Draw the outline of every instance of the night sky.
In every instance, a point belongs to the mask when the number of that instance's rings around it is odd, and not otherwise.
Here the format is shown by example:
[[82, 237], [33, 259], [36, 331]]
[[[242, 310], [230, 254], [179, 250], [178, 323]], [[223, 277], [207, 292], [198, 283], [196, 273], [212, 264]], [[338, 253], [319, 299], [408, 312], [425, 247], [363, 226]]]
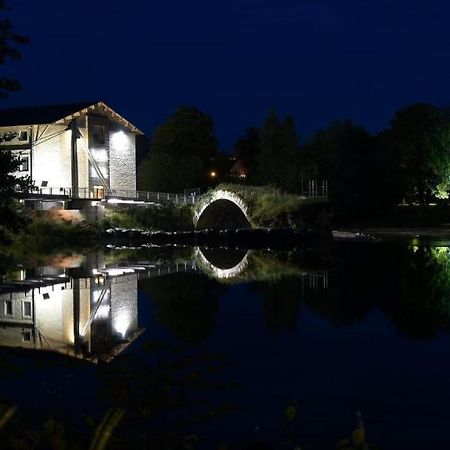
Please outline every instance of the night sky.
[[195, 105], [213, 116], [221, 149], [229, 149], [248, 126], [261, 124], [270, 109], [274, 108], [281, 114], [294, 116], [302, 140], [337, 118], [348, 118], [375, 132], [386, 126], [398, 108], [413, 102], [430, 102], [441, 106], [450, 105], [450, 1], [381, 0], [150, 0], [146, 1], [82, 0], [67, 2], [52, 0], [8, 0], [13, 10], [9, 15], [17, 31], [30, 36], [32, 43], [23, 49], [23, 61], [2, 66], [3, 73], [19, 78], [24, 90], [1, 102], [0, 107], [27, 106], [93, 100], [103, 100], [148, 134], [180, 105]]

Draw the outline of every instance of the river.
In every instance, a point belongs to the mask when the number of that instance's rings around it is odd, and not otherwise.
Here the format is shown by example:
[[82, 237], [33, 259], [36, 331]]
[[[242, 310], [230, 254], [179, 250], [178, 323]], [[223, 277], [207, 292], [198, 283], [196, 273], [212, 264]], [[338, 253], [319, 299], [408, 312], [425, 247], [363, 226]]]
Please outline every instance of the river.
[[93, 252], [41, 255], [28, 261], [4, 263], [0, 295], [0, 424], [4, 448], [48, 448], [56, 442], [69, 448], [94, 448], [221, 449], [332, 449], [345, 438], [349, 447], [362, 442], [362, 429], [368, 448], [442, 449], [450, 445], [450, 242], [406, 240], [399, 242], [331, 243], [285, 251], [176, 247], [106, 248]]

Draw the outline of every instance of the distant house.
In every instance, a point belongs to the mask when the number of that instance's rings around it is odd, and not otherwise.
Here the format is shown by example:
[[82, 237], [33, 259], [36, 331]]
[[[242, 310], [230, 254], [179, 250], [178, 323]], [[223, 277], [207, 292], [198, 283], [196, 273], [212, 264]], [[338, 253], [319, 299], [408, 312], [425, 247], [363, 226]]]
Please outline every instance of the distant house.
[[21, 160], [20, 173], [31, 177], [37, 187], [67, 189], [80, 192], [80, 196], [94, 197], [107, 189], [136, 191], [136, 135], [144, 134], [132, 124], [104, 103], [99, 101], [73, 104], [0, 110], [0, 146], [8, 149], [20, 156]]
[[234, 178], [245, 179], [247, 175], [247, 171], [244, 162], [240, 159], [235, 159], [233, 164], [230, 170], [230, 174], [232, 178]]

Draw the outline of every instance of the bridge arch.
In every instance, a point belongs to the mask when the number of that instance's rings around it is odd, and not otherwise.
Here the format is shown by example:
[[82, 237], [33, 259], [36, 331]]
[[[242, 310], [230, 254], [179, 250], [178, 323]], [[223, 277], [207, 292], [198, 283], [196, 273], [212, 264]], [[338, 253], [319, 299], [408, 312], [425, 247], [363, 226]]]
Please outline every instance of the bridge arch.
[[212, 262], [208, 258], [200, 248], [201, 247], [195, 247], [194, 252], [195, 257], [198, 262], [200, 266], [204, 268], [206, 272], [212, 274], [215, 278], [220, 279], [230, 279], [238, 276], [247, 268], [249, 261], [250, 250], [247, 250], [244, 255], [239, 262], [235, 264], [231, 267], [219, 267]]
[[238, 207], [245, 217], [251, 226], [253, 226], [249, 213], [247, 204], [236, 194], [230, 191], [221, 189], [215, 191], [210, 195], [200, 201], [197, 205], [194, 210], [193, 217], [193, 223], [196, 228], [199, 220], [207, 208], [216, 202], [222, 200], [226, 200], [232, 203]]

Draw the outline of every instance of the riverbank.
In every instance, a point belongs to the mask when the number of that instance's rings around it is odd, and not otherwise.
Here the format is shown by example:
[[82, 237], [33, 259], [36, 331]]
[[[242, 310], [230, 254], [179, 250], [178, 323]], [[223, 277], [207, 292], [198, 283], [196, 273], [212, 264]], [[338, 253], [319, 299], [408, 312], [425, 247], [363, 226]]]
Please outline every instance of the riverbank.
[[290, 229], [265, 229], [203, 230], [175, 232], [155, 232], [136, 229], [120, 229], [116, 228], [107, 230], [102, 234], [104, 242], [119, 244], [125, 244], [133, 242], [137, 244], [170, 245], [203, 246], [217, 246], [245, 248], [254, 248], [258, 249], [263, 248], [284, 249], [308, 242], [316, 241], [327, 236], [321, 234], [314, 230], [304, 230], [298, 231]]
[[[435, 238], [450, 239], [450, 225], [449, 227], [433, 228], [410, 228], [388, 227], [370, 228], [372, 227], [364, 228], [348, 228], [336, 230], [337, 232], [334, 236], [343, 239], [347, 238], [350, 239], [360, 237], [362, 238], [367, 237], [380, 238], [378, 239], [389, 238]], [[345, 236], [346, 233], [349, 236]]]

